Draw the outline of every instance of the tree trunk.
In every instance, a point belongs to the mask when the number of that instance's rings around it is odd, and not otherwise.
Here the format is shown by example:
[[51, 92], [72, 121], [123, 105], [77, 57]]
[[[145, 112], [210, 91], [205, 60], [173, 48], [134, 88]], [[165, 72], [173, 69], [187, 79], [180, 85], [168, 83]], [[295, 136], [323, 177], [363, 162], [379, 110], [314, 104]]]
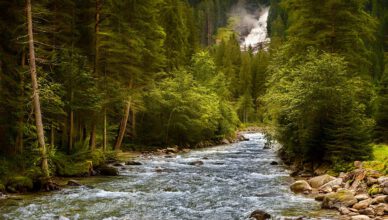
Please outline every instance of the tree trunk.
[[[16, 147], [16, 153], [20, 153], [19, 154], [23, 153], [24, 143], [24, 114], [22, 109], [18, 121], [18, 128], [15, 147]], [[22, 71], [20, 74], [21, 92], [21, 96], [23, 100], [24, 98], [24, 75], [26, 56], [25, 50], [23, 48], [21, 62]]]
[[207, 44], [209, 47], [212, 43], [212, 25], [211, 14], [210, 10], [207, 10]]
[[116, 151], [120, 150], [122, 143], [126, 130], [127, 124], [129, 117], [130, 110], [131, 104], [131, 99], [130, 97], [125, 108], [125, 112], [120, 124], [119, 132], [116, 141], [114, 148]]
[[33, 103], [35, 119], [38, 141], [41, 153], [42, 161], [42, 169], [44, 176], [49, 177], [49, 170], [48, 165], [47, 156], [44, 133], [42, 118], [40, 103], [38, 83], [36, 69], [35, 56], [34, 41], [33, 36], [32, 17], [31, 0], [26, 0], [27, 19], [28, 27], [29, 56], [30, 58], [29, 62], [30, 66], [30, 71], [32, 83], [33, 99]]
[[54, 148], [55, 142], [55, 128], [53, 123], [51, 126], [50, 144], [52, 148], [53, 146]]
[[[73, 143], [74, 127], [74, 112], [71, 108], [70, 110], [70, 119], [69, 128], [68, 145], [68, 154], [70, 154], [72, 152], [73, 148]], [[73, 91], [71, 95], [72, 97], [71, 96], [71, 101], [72, 103]]]
[[89, 147], [92, 152], [95, 148], [96, 146], [96, 123], [94, 122], [92, 122], [90, 136], [89, 143]]
[[104, 126], [103, 131], [103, 151], [106, 151], [107, 149], [107, 115], [106, 108], [104, 108], [104, 117], [103, 128]]
[[87, 131], [86, 126], [84, 123], [83, 126], [82, 130], [83, 136], [82, 134], [83, 138], [82, 141], [84, 142], [87, 138]]
[[133, 109], [132, 112], [132, 127], [131, 125], [132, 129], [132, 135], [134, 139], [137, 135], [136, 132], [136, 113]]
[[95, 39], [95, 53], [94, 72], [96, 75], [98, 71], [98, 67], [99, 51], [99, 46], [98, 48], [99, 40], [99, 35], [98, 37], [99, 31], [100, 15], [100, 11], [101, 7], [100, 0], [96, 0], [95, 3]]
[[[100, 0], [96, 0], [95, 3], [95, 46], [94, 44], [95, 50], [94, 70], [95, 77], [96, 76], [98, 75], [98, 67], [99, 53], [99, 49], [98, 45], [99, 43], [99, 39], [98, 35], [99, 33], [100, 13], [101, 3], [100, 5]], [[94, 119], [92, 122], [90, 136], [89, 142], [89, 146], [90, 150], [94, 150], [96, 146], [96, 124]]]

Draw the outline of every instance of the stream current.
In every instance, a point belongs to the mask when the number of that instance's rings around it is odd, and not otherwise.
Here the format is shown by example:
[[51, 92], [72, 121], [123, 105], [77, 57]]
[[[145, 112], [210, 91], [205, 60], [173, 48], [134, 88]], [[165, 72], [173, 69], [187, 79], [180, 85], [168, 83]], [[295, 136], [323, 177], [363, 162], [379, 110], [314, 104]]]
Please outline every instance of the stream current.
[[[312, 198], [294, 194], [288, 189], [292, 180], [286, 167], [281, 165], [275, 166], [270, 164], [273, 160], [281, 163], [272, 149], [263, 149], [266, 140], [261, 133], [254, 134], [245, 134], [249, 141], [196, 150], [170, 158], [155, 155], [151, 158], [140, 158], [141, 166], [126, 166], [121, 168], [120, 176], [101, 179], [90, 184], [93, 187], [73, 187], [46, 194], [29, 196], [10, 205], [0, 205], [0, 219], [69, 219], [73, 220], [94, 219], [116, 220], [193, 219], [225, 220], [230, 219], [247, 219], [252, 211], [258, 209], [268, 212], [276, 219], [292, 219], [292, 217], [303, 216], [307, 219], [335, 219], [336, 213], [319, 209], [321, 205]], [[188, 163], [201, 160], [203, 165], [193, 166]], [[155, 172], [158, 167], [163, 169], [163, 172]]]

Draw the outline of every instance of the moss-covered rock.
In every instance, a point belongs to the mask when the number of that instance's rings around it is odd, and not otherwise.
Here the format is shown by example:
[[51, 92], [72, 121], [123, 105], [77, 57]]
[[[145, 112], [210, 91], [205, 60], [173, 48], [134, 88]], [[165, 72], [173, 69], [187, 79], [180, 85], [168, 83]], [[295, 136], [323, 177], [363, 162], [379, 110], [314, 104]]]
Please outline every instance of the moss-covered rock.
[[368, 193], [368, 194], [372, 196], [375, 195], [379, 194], [381, 191], [381, 187], [380, 189], [379, 185], [376, 184], [374, 185], [373, 186], [369, 188]]
[[101, 166], [96, 170], [98, 171], [100, 175], [109, 176], [118, 176], [119, 174], [119, 173], [117, 168], [105, 165]]
[[57, 165], [56, 169], [59, 176], [70, 177], [74, 177], [89, 176], [93, 166], [92, 161], [74, 162], [69, 161], [71, 162], [60, 164], [62, 165]]
[[29, 191], [33, 189], [33, 182], [31, 178], [24, 176], [14, 176], [9, 179], [6, 185], [6, 189], [11, 192], [25, 192]]
[[337, 208], [337, 209], [343, 206], [348, 207], [349, 207], [357, 203], [357, 199], [355, 198], [354, 193], [348, 190], [342, 189], [344, 190], [338, 190], [340, 191], [334, 193], [330, 193], [325, 196], [322, 204], [322, 208], [332, 209], [333, 208]]
[[308, 182], [304, 180], [299, 180], [297, 181], [292, 184], [291, 183], [290, 189], [295, 193], [300, 193], [311, 192], [312, 189]]

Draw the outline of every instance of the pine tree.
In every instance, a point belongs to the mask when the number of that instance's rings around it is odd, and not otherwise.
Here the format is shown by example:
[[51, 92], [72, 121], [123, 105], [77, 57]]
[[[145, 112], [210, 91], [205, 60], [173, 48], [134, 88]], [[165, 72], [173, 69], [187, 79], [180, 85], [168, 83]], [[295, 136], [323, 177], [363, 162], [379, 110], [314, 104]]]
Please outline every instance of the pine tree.
[[375, 41], [376, 21], [374, 18], [365, 12], [365, 1], [355, 0], [337, 0], [325, 1], [320, 4], [316, 4], [316, 1], [310, 0], [285, 0], [283, 3], [287, 11], [289, 25], [287, 31], [287, 38], [292, 46], [290, 54], [303, 53], [309, 46], [313, 46], [327, 52], [338, 53], [344, 56], [353, 70], [355, 75], [371, 78], [370, 70], [372, 62], [370, 45]]
[[33, 100], [35, 120], [37, 132], [37, 136], [42, 158], [41, 165], [42, 163], [42, 170], [45, 177], [49, 177], [50, 176], [47, 157], [47, 151], [45, 142], [44, 129], [42, 121], [42, 116], [40, 104], [39, 92], [39, 88], [38, 84], [35, 59], [34, 38], [33, 39], [32, 11], [31, 0], [27, 0], [26, 3], [27, 19], [28, 27], [29, 49], [29, 60], [32, 83]]

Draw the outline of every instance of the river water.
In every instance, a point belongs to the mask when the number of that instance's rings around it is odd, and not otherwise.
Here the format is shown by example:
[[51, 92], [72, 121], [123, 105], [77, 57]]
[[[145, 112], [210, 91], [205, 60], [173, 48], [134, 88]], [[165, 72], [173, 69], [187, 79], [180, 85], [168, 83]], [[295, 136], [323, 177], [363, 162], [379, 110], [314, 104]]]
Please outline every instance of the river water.
[[[303, 219], [335, 219], [335, 213], [320, 210], [319, 205], [314, 199], [301, 196], [297, 196], [290, 192], [289, 185], [292, 181], [285, 167], [270, 165], [271, 161], [279, 161], [273, 150], [263, 149], [265, 142], [263, 134], [255, 134], [245, 134], [249, 141], [193, 151], [189, 153], [179, 155], [173, 158], [158, 157], [139, 159], [143, 166], [127, 166], [122, 169], [119, 177], [108, 178], [92, 183], [93, 188], [81, 187], [67, 188], [60, 191], [41, 195], [30, 196], [18, 201], [11, 205], [0, 205], [0, 219], [94, 219], [114, 220], [119, 219], [137, 220], [170, 219], [207, 219], [212, 220], [241, 219], [247, 219], [252, 211], [258, 209], [265, 210], [277, 219], [282, 219], [286, 216], [307, 216]], [[204, 161], [203, 165], [193, 166], [188, 163], [199, 160]], [[164, 169], [163, 172], [155, 172], [158, 167]]]

